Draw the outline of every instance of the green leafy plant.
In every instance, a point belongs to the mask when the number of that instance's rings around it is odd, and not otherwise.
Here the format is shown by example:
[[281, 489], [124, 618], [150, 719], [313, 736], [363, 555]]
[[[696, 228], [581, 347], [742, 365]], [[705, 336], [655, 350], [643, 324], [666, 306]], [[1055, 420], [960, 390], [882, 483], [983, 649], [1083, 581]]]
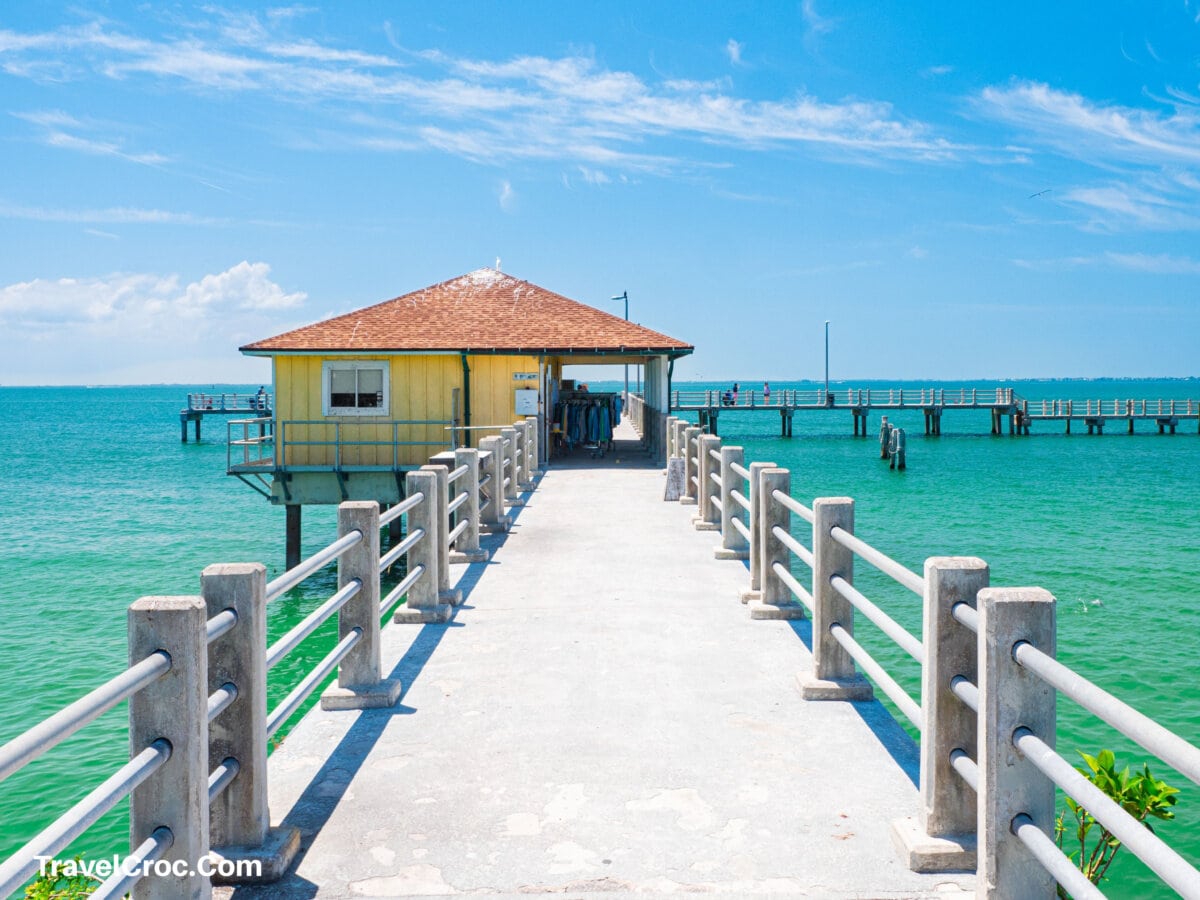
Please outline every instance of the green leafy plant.
[[100, 884], [98, 880], [80, 872], [82, 865], [82, 857], [74, 857], [76, 874], [69, 875], [63, 874], [65, 863], [56, 860], [54, 865], [50, 865], [25, 889], [25, 900], [81, 900], [90, 896]]
[[[1179, 790], [1152, 776], [1148, 766], [1144, 764], [1140, 773], [1131, 774], [1129, 767], [1117, 772], [1115, 757], [1111, 751], [1103, 750], [1094, 757], [1081, 752], [1087, 768], [1076, 767], [1080, 773], [1149, 830], [1153, 829], [1148, 819], [1170, 820], [1176, 816], [1172, 808], [1176, 803]], [[1056, 821], [1056, 840], [1061, 850], [1068, 835], [1078, 841], [1078, 850], [1064, 851], [1091, 882], [1097, 885], [1103, 880], [1122, 844], [1078, 802], [1067, 796], [1065, 810], [1060, 812]], [[1069, 894], [1059, 885], [1058, 893], [1061, 898], [1069, 898]]]

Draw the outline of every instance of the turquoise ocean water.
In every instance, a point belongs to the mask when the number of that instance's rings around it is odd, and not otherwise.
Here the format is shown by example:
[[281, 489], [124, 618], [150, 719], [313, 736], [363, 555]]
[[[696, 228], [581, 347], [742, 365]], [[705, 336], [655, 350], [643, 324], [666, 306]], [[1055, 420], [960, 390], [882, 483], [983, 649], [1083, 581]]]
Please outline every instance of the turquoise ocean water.
[[[1151, 422], [1130, 438], [1120, 426], [1102, 437], [1064, 436], [1059, 425], [1034, 425], [1033, 437], [990, 436], [988, 413], [945, 413], [941, 438], [924, 438], [920, 414], [890, 417], [909, 432], [907, 472], [892, 472], [878, 457], [878, 416], [872, 416], [868, 438], [853, 438], [847, 411], [796, 414], [792, 439], [779, 439], [778, 415], [725, 411], [718, 420], [724, 441], [744, 444], [748, 460], [771, 460], [792, 470], [793, 494], [807, 503], [819, 495], [855, 497], [857, 534], [917, 572], [930, 555], [977, 555], [991, 564], [993, 585], [1039, 585], [1057, 596], [1059, 658], [1195, 743], [1200, 741], [1200, 518], [1200, 440], [1194, 423], [1184, 423], [1176, 436], [1159, 436]], [[0, 744], [103, 681], [126, 665], [125, 608], [140, 595], [197, 593], [200, 569], [213, 562], [262, 561], [273, 576], [283, 569], [283, 512], [225, 473], [224, 423], [206, 420], [203, 443], [180, 444], [178, 412], [188, 390], [213, 390], [207, 385], [99, 388], [0, 388], [0, 662]], [[8, 855], [127, 758], [123, 705], [0, 786], [0, 858]], [[1027, 399], [1200, 398], [1200, 380], [1004, 381]], [[1125, 763], [1140, 764], [1146, 754], [1066, 700], [1060, 700], [1058, 747], [1067, 756], [1111, 746]], [[1159, 765], [1154, 772], [1184, 789], [1177, 819], [1156, 829], [1192, 863], [1200, 862], [1200, 790]], [[919, 598], [859, 564], [856, 585], [919, 636]], [[274, 639], [335, 589], [332, 569], [270, 607], [269, 628]], [[333, 644], [333, 623], [270, 674], [273, 705]], [[855, 633], [911, 693], [920, 696], [917, 665], [863, 621]], [[125, 809], [120, 806], [72, 846], [72, 852], [105, 856], [126, 847]], [[1113, 897], [1173, 896], [1133, 860], [1120, 860], [1105, 891]], [[324, 546], [335, 534], [334, 509], [307, 508], [304, 523], [305, 554]], [[999, 382], [921, 382], [885, 386], [994, 389]], [[816, 384], [772, 382], [772, 390], [815, 388]], [[724, 389], [728, 384], [678, 384], [674, 387]], [[741, 381], [743, 391], [762, 383]], [[886, 387], [857, 381], [852, 387]]]

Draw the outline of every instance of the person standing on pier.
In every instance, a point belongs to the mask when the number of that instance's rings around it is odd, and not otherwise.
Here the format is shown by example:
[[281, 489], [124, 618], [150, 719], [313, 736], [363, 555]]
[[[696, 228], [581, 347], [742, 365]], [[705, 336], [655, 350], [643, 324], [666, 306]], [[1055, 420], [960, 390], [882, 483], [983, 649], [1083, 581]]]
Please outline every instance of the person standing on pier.
[[732, 405], [736, 406], [738, 397], [739, 389], [739, 384], [735, 382], [732, 389]]
[[266, 408], [265, 401], [265, 391], [263, 386], [260, 386], [255, 397], [255, 408], [259, 410], [263, 410]]
[[763, 392], [764, 404], [769, 404], [770, 398], [770, 388], [769, 383], [764, 381]]

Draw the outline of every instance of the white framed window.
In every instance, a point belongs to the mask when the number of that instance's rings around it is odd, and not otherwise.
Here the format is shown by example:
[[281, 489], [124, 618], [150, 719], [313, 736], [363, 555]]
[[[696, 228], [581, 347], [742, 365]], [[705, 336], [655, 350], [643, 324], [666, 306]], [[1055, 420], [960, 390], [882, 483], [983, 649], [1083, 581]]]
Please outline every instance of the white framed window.
[[327, 416], [387, 416], [390, 409], [389, 384], [389, 363], [384, 360], [327, 360], [322, 363], [322, 413]]

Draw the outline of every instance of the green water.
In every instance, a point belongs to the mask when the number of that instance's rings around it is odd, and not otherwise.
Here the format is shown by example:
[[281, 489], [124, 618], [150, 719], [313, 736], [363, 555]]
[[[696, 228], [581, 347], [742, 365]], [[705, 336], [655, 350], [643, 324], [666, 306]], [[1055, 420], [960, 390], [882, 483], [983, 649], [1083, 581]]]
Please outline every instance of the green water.
[[[1033, 437], [990, 436], [988, 413], [945, 413], [942, 438], [924, 438], [920, 414], [892, 416], [909, 434], [907, 472], [892, 472], [879, 460], [877, 437], [853, 438], [848, 412], [797, 413], [792, 440], [778, 438], [778, 415], [722, 411], [721, 437], [745, 445], [748, 460], [771, 460], [792, 470], [793, 494], [807, 502], [818, 496], [854, 496], [857, 534], [917, 572], [930, 555], [977, 555], [990, 562], [994, 585], [1039, 585], [1058, 597], [1059, 658], [1193, 742], [1200, 742], [1200, 701], [1191, 687], [1200, 682], [1200, 554], [1200, 477], [1200, 439], [1189, 422], [1174, 436], [1158, 436], [1152, 423], [1139, 425], [1142, 434], [1061, 435], [1058, 425], [1035, 425]], [[0, 639], [0, 743], [117, 673], [125, 664], [125, 608], [140, 595], [198, 592], [199, 571], [212, 562], [262, 561], [273, 578], [283, 565], [283, 512], [225, 473], [224, 423], [206, 420], [203, 443], [179, 444], [178, 411], [188, 391], [204, 387], [0, 388], [0, 612], [6, 625]], [[0, 786], [0, 858], [5, 857], [127, 759], [122, 705]], [[1193, 381], [1009, 382], [1026, 399], [1200, 398], [1200, 382]], [[1132, 764], [1145, 758], [1142, 752], [1066, 700], [1060, 701], [1059, 751], [1111, 747]], [[1200, 862], [1200, 790], [1168, 770], [1155, 773], [1184, 788], [1177, 820], [1156, 830], [1188, 859]], [[911, 631], [921, 631], [917, 597], [860, 564], [855, 583]], [[270, 637], [280, 635], [334, 590], [332, 570], [270, 606]], [[333, 645], [332, 623], [271, 673], [272, 705]], [[863, 622], [856, 634], [912, 694], [920, 693], [916, 664]], [[72, 852], [107, 855], [125, 848], [125, 809], [119, 807], [73, 845]], [[1172, 896], [1135, 861], [1124, 859], [1105, 889], [1113, 897]], [[321, 547], [335, 535], [334, 509], [305, 509], [305, 554]], [[904, 387], [995, 388], [996, 382], [924, 383]], [[815, 385], [774, 382], [772, 391]], [[725, 388], [725, 384], [674, 385], [678, 388]]]

